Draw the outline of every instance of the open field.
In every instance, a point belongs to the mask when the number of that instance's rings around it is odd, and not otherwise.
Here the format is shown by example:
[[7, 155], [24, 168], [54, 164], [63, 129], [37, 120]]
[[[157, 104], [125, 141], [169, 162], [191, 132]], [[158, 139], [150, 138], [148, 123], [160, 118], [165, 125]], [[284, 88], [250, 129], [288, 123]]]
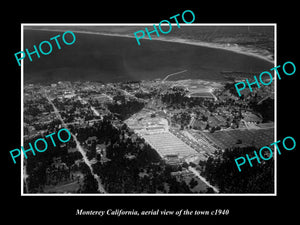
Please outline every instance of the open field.
[[274, 128], [269, 128], [271, 129], [252, 129], [250, 130], [246, 129], [242, 130], [238, 129], [235, 130], [217, 131], [213, 133], [207, 132], [201, 132], [223, 149], [229, 148], [237, 146], [253, 146], [257, 148], [259, 148], [263, 146], [268, 146], [272, 143], [274, 142]]

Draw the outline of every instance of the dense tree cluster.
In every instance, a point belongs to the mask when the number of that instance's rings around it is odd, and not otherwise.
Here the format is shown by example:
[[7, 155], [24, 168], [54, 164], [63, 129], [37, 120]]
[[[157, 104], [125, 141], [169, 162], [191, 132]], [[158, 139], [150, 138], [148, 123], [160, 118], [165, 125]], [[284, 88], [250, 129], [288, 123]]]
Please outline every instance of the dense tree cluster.
[[172, 169], [165, 164], [159, 157], [155, 151], [148, 145], [144, 144], [142, 140], [139, 139], [134, 143], [129, 140], [122, 143], [116, 143], [107, 149], [108, 157], [112, 160], [103, 165], [99, 165], [98, 171], [106, 185], [106, 187], [109, 192], [120, 193], [146, 193], [167, 192], [187, 192], [190, 190], [182, 183], [177, 182], [175, 178], [171, 176]]
[[254, 110], [262, 115], [263, 119], [262, 123], [263, 122], [275, 121], [274, 120], [274, 99], [268, 98], [267, 98], [259, 104], [255, 103], [255, 102], [250, 104], [253, 109]]
[[135, 96], [138, 98], [147, 99], [151, 99], [154, 95], [154, 93], [150, 92], [139, 91], [135, 93]]
[[241, 173], [237, 168], [235, 161], [236, 158], [249, 154], [249, 156], [253, 155], [253, 151], [254, 147], [249, 147], [241, 148], [237, 147], [232, 149], [226, 149], [224, 152], [220, 151], [216, 151], [214, 156], [209, 157], [206, 163], [202, 162], [198, 163], [203, 171], [202, 174], [214, 185], [218, 186], [222, 193], [274, 193], [274, 162], [273, 158], [268, 161], [261, 160], [261, 164], [254, 160], [253, 163], [253, 167], [246, 163], [242, 168]]
[[187, 98], [188, 99], [186, 95], [188, 91], [185, 89], [181, 87], [173, 86], [175, 87], [170, 88], [165, 91], [164, 90], [161, 94], [161, 100], [166, 104], [172, 105], [173, 104], [179, 104], [179, 105], [185, 102], [187, 102]]
[[229, 98], [222, 102], [226, 105], [230, 105], [235, 106], [242, 108], [246, 108], [250, 110], [254, 110], [252, 111], [259, 114], [263, 117], [263, 123], [266, 122], [274, 121], [274, 98], [271, 98], [270, 92], [272, 92], [273, 88], [270, 90], [266, 88], [264, 91], [257, 92], [251, 92], [248, 90], [239, 97], [235, 88], [234, 83], [229, 82], [225, 84], [223, 91], [220, 92], [216, 95], [220, 96], [222, 95], [224, 91], [228, 91], [239, 99], [238, 101], [234, 101], [234, 100]]
[[168, 89], [161, 92], [160, 97], [161, 101], [169, 107], [182, 108], [186, 108], [191, 109], [194, 111], [199, 106], [205, 106], [211, 112], [213, 112], [216, 108], [220, 106], [219, 103], [214, 102], [214, 100], [205, 98], [198, 98], [188, 97], [188, 90], [182, 87], [179, 87], [175, 86], [173, 87]]
[[106, 190], [111, 193], [155, 193], [159, 192], [166, 193], [189, 193], [190, 191], [188, 186], [183, 182], [178, 182], [175, 177], [171, 175], [172, 169], [169, 165], [168, 167], [164, 162], [141, 163], [136, 159], [129, 159], [123, 158], [123, 161], [116, 161], [112, 160], [103, 165], [99, 164], [99, 163], [95, 165], [95, 169], [100, 172], [99, 173], [105, 185]]
[[[106, 191], [112, 193], [146, 193], [167, 192], [176, 193], [180, 192], [185, 193], [190, 191], [188, 186], [183, 182], [179, 182], [171, 174], [174, 170], [174, 168], [165, 164], [160, 158], [156, 151], [146, 144], [144, 140], [136, 136], [125, 124], [119, 127], [115, 127], [111, 122], [111, 120], [104, 117], [103, 121], [96, 122], [93, 127], [80, 128], [73, 131], [77, 133], [77, 137], [80, 142], [84, 142], [89, 137], [95, 136], [97, 138], [96, 144], [100, 144], [105, 145], [106, 156], [108, 160], [104, 162], [98, 158], [97, 163], [93, 165], [94, 172], [99, 175], [104, 185]], [[88, 153], [87, 154], [90, 159], [96, 155], [95, 150], [92, 143], [88, 149], [93, 152], [92, 154]], [[88, 180], [84, 182], [92, 183]]]
[[[51, 168], [51, 164], [53, 163], [53, 157], [60, 157], [62, 162], [66, 163], [66, 167], [71, 167], [77, 159], [82, 159], [80, 152], [73, 152], [71, 153], [67, 150], [77, 145], [75, 143], [72, 137], [69, 142], [61, 145], [59, 140], [58, 140], [57, 136], [53, 135], [53, 139], [56, 144], [56, 147], [53, 146], [50, 139], [48, 139], [48, 147], [46, 151], [41, 153], [37, 152], [35, 156], [30, 152], [27, 153], [28, 158], [26, 162], [26, 171], [29, 176], [27, 180], [28, 186], [28, 190], [30, 193], [41, 192], [47, 180], [47, 174], [46, 172], [47, 168]], [[29, 142], [34, 146], [34, 141], [39, 138], [45, 138], [41, 136], [37, 136], [24, 142], [24, 148], [29, 150]], [[56, 181], [62, 180], [66, 176], [61, 173], [61, 177], [56, 174], [52, 174], [55, 172], [54, 170], [48, 175], [57, 177]]]
[[98, 186], [97, 182], [91, 173], [90, 170], [86, 164], [82, 162], [79, 166], [79, 169], [84, 175], [83, 185], [80, 188], [78, 192], [81, 193], [97, 193], [98, 191]]
[[177, 113], [175, 113], [172, 117], [172, 121], [174, 121], [174, 123], [179, 124], [180, 124], [181, 127], [184, 127], [188, 125], [191, 119], [190, 113], [189, 113], [185, 111]]
[[145, 105], [145, 103], [137, 100], [138, 99], [126, 99], [126, 97], [122, 95], [118, 96], [115, 96], [114, 99], [115, 101], [112, 103], [108, 103], [107, 106], [108, 108], [111, 112], [116, 114], [121, 120], [125, 120], [135, 113], [140, 111]]

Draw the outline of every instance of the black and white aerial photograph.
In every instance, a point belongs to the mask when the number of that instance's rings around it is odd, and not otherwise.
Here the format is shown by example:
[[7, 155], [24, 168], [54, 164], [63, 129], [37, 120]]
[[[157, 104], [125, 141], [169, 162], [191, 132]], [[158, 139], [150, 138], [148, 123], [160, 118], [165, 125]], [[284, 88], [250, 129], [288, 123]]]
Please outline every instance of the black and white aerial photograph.
[[[269, 85], [259, 87], [255, 84], [240, 91], [240, 97], [234, 85], [239, 82], [255, 82], [254, 77], [275, 67], [276, 26], [272, 24], [183, 24], [179, 27], [172, 23], [172, 30], [167, 34], [153, 32], [148, 35], [145, 29], [154, 30], [153, 24], [29, 24], [23, 23], [22, 27], [24, 51], [26, 47], [31, 54], [23, 59], [22, 121], [23, 145], [26, 150], [38, 139], [47, 137], [48, 147], [45, 152], [27, 152], [27, 158], [23, 157], [21, 167], [22, 195], [171, 195], [249, 195], [271, 195], [275, 193], [276, 180], [275, 159], [260, 162], [252, 159], [252, 168], [247, 161], [239, 170], [234, 160], [246, 154], [253, 155], [253, 151], [274, 142], [276, 125], [275, 108], [276, 91], [274, 81]], [[57, 135], [49, 136], [63, 128], [69, 129], [71, 139], [67, 142], [60, 142]], [[34, 45], [38, 48], [42, 41], [49, 41], [53, 46], [43, 43], [42, 48], [45, 54], [34, 53]], [[134, 33], [142, 30], [145, 36], [139, 39], [140, 45]], [[41, 142], [39, 149], [45, 148]], [[165, 23], [163, 29], [168, 30]]]

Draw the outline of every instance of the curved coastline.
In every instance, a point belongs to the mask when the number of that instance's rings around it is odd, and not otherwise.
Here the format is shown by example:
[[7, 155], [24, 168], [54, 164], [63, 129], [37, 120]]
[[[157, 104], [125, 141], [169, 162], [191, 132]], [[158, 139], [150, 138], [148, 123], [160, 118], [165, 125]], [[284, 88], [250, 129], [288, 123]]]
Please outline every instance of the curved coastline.
[[[258, 53], [252, 52], [257, 50], [253, 49], [252, 49], [241, 46], [232, 46], [228, 47], [223, 44], [207, 42], [198, 41], [189, 39], [176, 38], [172, 37], [171, 38], [165, 37], [160, 37], [158, 38], [156, 37], [151, 40], [154, 41], [159, 41], [168, 42], [198, 46], [212, 48], [224, 50], [234, 52], [236, 53], [254, 57], [264, 60], [270, 63], [274, 64], [274, 60], [272, 59], [272, 55], [263, 55]], [[135, 39], [135, 37], [133, 36], [121, 34], [104, 33], [102, 32], [88, 31], [72, 30], [72, 32], [84, 34], [99, 35], [105, 36], [120, 37], [131, 38]], [[23, 28], [26, 30], [44, 31], [57, 32], [64, 32], [64, 30], [56, 29], [48, 29], [43, 28], [41, 29], [27, 28]], [[150, 39], [146, 37], [145, 40], [151, 41], [150, 40]]]
[[[132, 80], [146, 80], [161, 79], [167, 75], [181, 71], [187, 71], [177, 76], [173, 79], [196, 79], [222, 81], [228, 79], [222, 75], [223, 71], [231, 71], [248, 74], [257, 73], [272, 68], [273, 63], [251, 55], [228, 50], [221, 48], [215, 48], [207, 46], [183, 43], [172, 41], [166, 41], [158, 39], [153, 40], [145, 39], [143, 44], [140, 46], [136, 43], [135, 38], [122, 35], [118, 35], [104, 34], [95, 32], [83, 31], [74, 31], [77, 40], [75, 45], [62, 47], [63, 51], [55, 48], [51, 54], [42, 56], [38, 58], [35, 56], [32, 62], [25, 58], [24, 75], [25, 82], [53, 82], [61, 80], [85, 80], [100, 81], [105, 83], [131, 81]], [[24, 31], [24, 46], [31, 50], [33, 45], [37, 45], [41, 42], [71, 29], [29, 29]]]

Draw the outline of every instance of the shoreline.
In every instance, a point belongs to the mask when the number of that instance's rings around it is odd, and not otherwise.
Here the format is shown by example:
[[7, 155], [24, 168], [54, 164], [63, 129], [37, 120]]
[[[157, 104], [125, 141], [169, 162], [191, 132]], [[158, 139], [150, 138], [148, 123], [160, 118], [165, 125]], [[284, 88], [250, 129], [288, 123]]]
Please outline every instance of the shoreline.
[[[241, 54], [258, 58], [274, 64], [275, 60], [272, 59], [272, 55], [265, 55], [253, 52], [254, 51], [259, 51], [261, 50], [253, 49], [241, 46], [233, 46], [229, 47], [227, 46], [223, 46], [226, 44], [217, 43], [205, 42], [188, 39], [176, 38], [166, 38], [162, 37], [156, 38], [158, 37], [151, 39], [151, 41], [162, 41], [175, 43], [192, 45], [195, 46], [205, 47], [218, 49], [225, 50]], [[120, 37], [131, 38], [135, 39], [135, 37], [133, 36], [121, 34], [115, 34], [99, 32], [89, 31], [82, 31], [74, 30], [71, 32], [85, 34], [100, 35], [105, 36]], [[29, 28], [25, 28], [24, 26], [24, 30], [46, 31], [64, 32], [64, 30], [56, 29], [47, 29], [43, 28], [41, 29]], [[145, 38], [146, 40], [150, 40], [150, 39], [149, 38]]]

